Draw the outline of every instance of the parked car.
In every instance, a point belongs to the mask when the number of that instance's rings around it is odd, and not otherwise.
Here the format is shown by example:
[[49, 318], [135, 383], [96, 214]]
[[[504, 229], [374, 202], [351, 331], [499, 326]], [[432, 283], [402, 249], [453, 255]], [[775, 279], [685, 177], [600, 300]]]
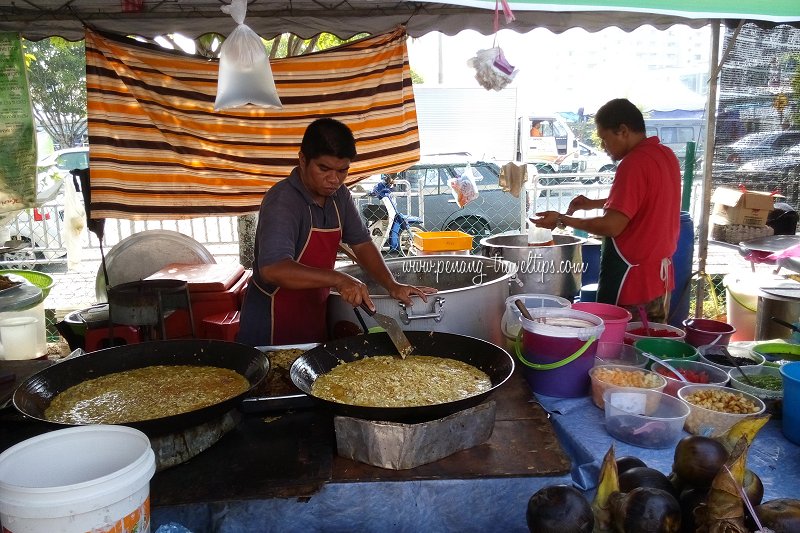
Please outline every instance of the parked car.
[[[423, 199], [423, 228], [427, 231], [460, 230], [473, 235], [477, 239], [493, 234], [520, 229], [521, 200], [501, 188], [499, 184], [500, 166], [494, 162], [479, 160], [465, 153], [423, 156], [420, 162], [394, 176], [395, 181], [403, 180], [409, 183], [410, 191], [414, 194], [419, 193]], [[461, 208], [456, 203], [449, 184], [450, 178], [457, 178], [467, 171], [467, 167], [471, 168], [479, 194], [477, 198]], [[361, 182], [354, 187], [354, 191], [369, 192], [371, 185], [384, 178], [377, 175]], [[419, 210], [411, 214], [419, 214]]]
[[745, 136], [730, 145], [721, 146], [718, 150], [720, 165], [715, 164], [720, 170], [733, 169], [751, 160], [777, 156], [790, 147], [800, 142], [800, 131], [795, 130], [776, 131], [752, 133]]
[[58, 150], [41, 159], [37, 164], [37, 173], [41, 180], [45, 175], [52, 176], [56, 175], [62, 178], [69, 176], [69, 171], [75, 169], [86, 169], [89, 165], [89, 147], [85, 146], [77, 147]]

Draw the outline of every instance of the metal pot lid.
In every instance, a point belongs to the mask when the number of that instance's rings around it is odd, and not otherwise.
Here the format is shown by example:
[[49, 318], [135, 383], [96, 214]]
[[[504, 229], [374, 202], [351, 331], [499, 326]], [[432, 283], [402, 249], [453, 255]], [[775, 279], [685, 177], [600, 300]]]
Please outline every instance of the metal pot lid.
[[0, 312], [9, 312], [26, 310], [37, 305], [43, 301], [43, 291], [38, 287], [20, 276], [9, 274], [8, 277], [14, 281], [22, 280], [22, 283], [15, 287], [0, 291]]
[[[115, 285], [145, 279], [171, 263], [194, 264], [212, 264], [216, 262], [212, 254], [201, 244], [192, 238], [175, 231], [163, 230], [146, 230], [130, 236], [122, 240], [109, 251], [105, 258], [110, 284]], [[101, 264], [96, 277], [96, 298], [98, 302], [107, 302], [106, 286]]]

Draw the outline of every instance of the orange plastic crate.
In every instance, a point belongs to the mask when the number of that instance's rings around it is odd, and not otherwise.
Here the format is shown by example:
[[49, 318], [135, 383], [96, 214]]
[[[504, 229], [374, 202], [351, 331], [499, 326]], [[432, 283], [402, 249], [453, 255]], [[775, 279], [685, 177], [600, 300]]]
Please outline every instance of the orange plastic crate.
[[433, 232], [414, 232], [413, 236], [413, 240], [415, 247], [425, 252], [440, 251], [451, 251], [468, 250], [472, 248], [472, 236], [460, 231], [437, 231]]

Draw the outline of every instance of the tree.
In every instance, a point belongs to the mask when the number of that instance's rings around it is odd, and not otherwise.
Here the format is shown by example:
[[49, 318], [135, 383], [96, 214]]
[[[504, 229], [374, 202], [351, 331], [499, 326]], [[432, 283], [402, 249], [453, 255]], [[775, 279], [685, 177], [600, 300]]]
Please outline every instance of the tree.
[[58, 37], [54, 37], [35, 42], [24, 41], [28, 71], [30, 92], [33, 103], [33, 112], [37, 121], [61, 148], [65, 148], [80, 144], [86, 131], [87, 105], [85, 67], [85, 48], [83, 42], [70, 42]]

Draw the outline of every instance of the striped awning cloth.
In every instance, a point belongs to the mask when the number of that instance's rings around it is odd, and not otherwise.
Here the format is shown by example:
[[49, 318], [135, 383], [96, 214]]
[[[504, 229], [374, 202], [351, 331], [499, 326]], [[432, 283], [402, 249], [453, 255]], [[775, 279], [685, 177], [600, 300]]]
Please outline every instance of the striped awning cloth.
[[297, 162], [300, 141], [307, 125], [318, 117], [333, 117], [346, 123], [355, 133], [358, 153], [346, 182], [352, 183], [372, 174], [401, 171], [419, 160], [419, 140], [405, 30], [400, 29], [319, 52], [270, 62], [282, 109], [250, 106], [215, 112], [218, 62], [145, 44], [127, 38], [92, 32], [86, 32], [88, 115], [91, 180], [91, 212], [92, 218], [171, 219], [213, 215], [235, 215], [256, 211], [266, 190], [288, 175]]

